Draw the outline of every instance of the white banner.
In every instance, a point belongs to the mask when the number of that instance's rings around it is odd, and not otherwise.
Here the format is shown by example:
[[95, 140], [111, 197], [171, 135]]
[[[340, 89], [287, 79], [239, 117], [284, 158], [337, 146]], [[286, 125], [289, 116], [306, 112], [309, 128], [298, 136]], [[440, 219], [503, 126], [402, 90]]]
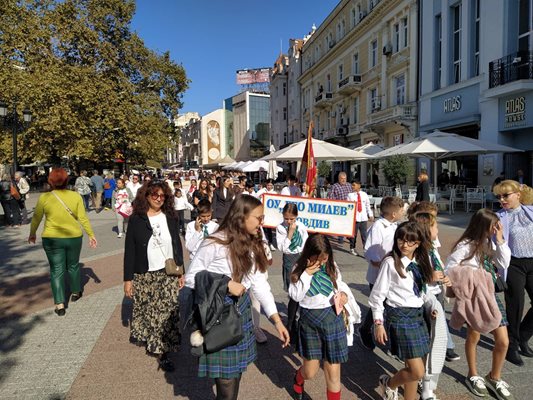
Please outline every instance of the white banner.
[[263, 194], [264, 213], [265, 217], [264, 222], [265, 227], [275, 228], [283, 222], [282, 210], [287, 202], [296, 203], [298, 208], [298, 220], [306, 226], [309, 232], [325, 233], [329, 235], [354, 237], [356, 202], [314, 198], [284, 196], [275, 194]]

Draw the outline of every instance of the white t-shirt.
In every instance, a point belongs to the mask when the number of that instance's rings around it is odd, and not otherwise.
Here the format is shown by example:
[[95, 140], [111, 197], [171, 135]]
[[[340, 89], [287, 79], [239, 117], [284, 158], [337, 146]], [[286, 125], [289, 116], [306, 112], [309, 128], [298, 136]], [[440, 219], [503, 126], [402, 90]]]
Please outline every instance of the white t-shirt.
[[161, 213], [155, 216], [149, 217], [149, 221], [152, 228], [153, 233], [149, 240], [148, 245], [147, 254], [149, 267], [147, 271], [156, 271], [165, 268], [165, 260], [173, 257], [172, 239], [169, 230], [165, 213]]

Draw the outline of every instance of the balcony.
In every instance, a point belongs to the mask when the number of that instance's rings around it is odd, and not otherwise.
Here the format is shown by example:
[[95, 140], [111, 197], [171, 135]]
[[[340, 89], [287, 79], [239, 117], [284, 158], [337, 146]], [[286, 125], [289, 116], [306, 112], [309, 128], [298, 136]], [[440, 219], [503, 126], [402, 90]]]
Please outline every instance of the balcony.
[[367, 116], [367, 125], [380, 125], [389, 123], [400, 122], [403, 120], [415, 120], [417, 115], [417, 108], [416, 104], [412, 103], [408, 104], [397, 105], [373, 112]]
[[333, 94], [330, 92], [323, 92], [318, 94], [315, 98], [315, 107], [320, 108], [324, 108], [332, 104], [333, 100]]
[[188, 141], [186, 142], [185, 143], [185, 147], [190, 147], [190, 142]]
[[355, 74], [357, 75], [352, 75], [347, 77], [340, 81], [338, 85], [339, 93], [345, 95], [349, 95], [361, 89], [362, 78], [360, 74]]
[[519, 51], [489, 63], [489, 88], [505, 85], [505, 84], [521, 80], [533, 79], [533, 52], [529, 51]]
[[197, 139], [193, 139], [192, 144], [194, 145], [198, 145], [199, 144], [199, 140]]

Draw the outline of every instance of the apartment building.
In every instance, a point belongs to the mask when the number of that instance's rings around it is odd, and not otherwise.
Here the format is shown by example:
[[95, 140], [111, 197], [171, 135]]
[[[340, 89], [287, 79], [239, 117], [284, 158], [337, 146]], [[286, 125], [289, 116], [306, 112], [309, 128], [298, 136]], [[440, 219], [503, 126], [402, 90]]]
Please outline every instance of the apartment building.
[[422, 2], [420, 93], [420, 132], [428, 132], [438, 129], [474, 138], [507, 145], [525, 150], [523, 153], [499, 154], [451, 158], [438, 167], [457, 171], [462, 182], [470, 186], [475, 184], [489, 186], [502, 170], [508, 178], [513, 178], [519, 168], [524, 170], [527, 182], [531, 183], [533, 160], [533, 35], [533, 0], [454, 0], [433, 0]]
[[[183, 164], [186, 160], [185, 153], [190, 154], [189, 148], [185, 147], [186, 140], [185, 136], [190, 137], [189, 132], [188, 126], [201, 119], [199, 113], [195, 112], [188, 112], [183, 114], [178, 115], [178, 117], [174, 119], [174, 125], [176, 129], [180, 132], [180, 139], [178, 143], [174, 143], [172, 147], [167, 149], [166, 154], [167, 162], [170, 163], [169, 159], [174, 157], [172, 163]], [[197, 139], [200, 137], [198, 135]]]
[[274, 63], [272, 70], [270, 84], [270, 104], [271, 126], [271, 139], [272, 143], [276, 149], [280, 149], [280, 146], [287, 143], [288, 121], [288, 83], [289, 57], [281, 53]]
[[302, 47], [302, 74], [300, 78], [302, 105], [302, 125], [305, 130], [310, 121], [314, 121], [315, 137], [351, 147], [355, 147], [372, 141], [386, 147], [401, 143], [416, 134], [417, 99], [416, 92], [417, 39], [417, 1], [342, 0]]
[[181, 129], [181, 144], [182, 150], [181, 154], [182, 158], [181, 164], [186, 168], [198, 167], [201, 162], [201, 130], [202, 120], [199, 118], [193, 118]]

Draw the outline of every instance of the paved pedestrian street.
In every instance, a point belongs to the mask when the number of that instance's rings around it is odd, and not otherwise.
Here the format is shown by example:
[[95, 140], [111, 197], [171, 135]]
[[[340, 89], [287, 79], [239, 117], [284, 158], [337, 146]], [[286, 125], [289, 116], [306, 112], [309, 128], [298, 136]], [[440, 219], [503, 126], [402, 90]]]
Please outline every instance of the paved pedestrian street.
[[[196, 378], [196, 359], [189, 354], [188, 333], [184, 333], [182, 349], [171, 356], [177, 367], [175, 373], [165, 373], [157, 368], [157, 360], [146, 355], [144, 349], [129, 343], [128, 321], [131, 314], [131, 302], [122, 296], [122, 259], [124, 240], [116, 237], [114, 216], [109, 210], [99, 214], [89, 213], [99, 244], [95, 251], [85, 244], [82, 253], [82, 274], [84, 285], [84, 296], [79, 302], [69, 304], [65, 318], [54, 315], [46, 258], [39, 238], [36, 246], [26, 244], [29, 228], [0, 229], [0, 399], [191, 399], [214, 400], [213, 381]], [[263, 315], [262, 326], [268, 337], [268, 344], [258, 345], [258, 360], [243, 374], [239, 399], [290, 399], [293, 374], [300, 361], [298, 356], [289, 349], [283, 349], [270, 322]], [[377, 380], [380, 374], [393, 372], [402, 365], [379, 349], [371, 353], [363, 348], [356, 337], [349, 354], [349, 362], [342, 366], [342, 395], [344, 399], [381, 399], [377, 390]], [[453, 332], [457, 351], [462, 360], [446, 364], [437, 391], [440, 400], [474, 399], [462, 382], [467, 371], [464, 349], [465, 330]], [[366, 264], [363, 258], [350, 255], [346, 240], [343, 248], [335, 247], [335, 258], [341, 269], [344, 279], [350, 286], [364, 313], [367, 309], [368, 288], [365, 280]], [[533, 359], [524, 358], [525, 366], [521, 368], [505, 363], [503, 375], [516, 399], [530, 399], [529, 382], [533, 374]], [[443, 259], [448, 253], [451, 245], [467, 224], [470, 214], [459, 212], [452, 216], [444, 213], [438, 218]], [[276, 250], [269, 278], [280, 311], [284, 313], [287, 300], [281, 284], [281, 255]], [[480, 374], [486, 374], [490, 369], [492, 337], [483, 335], [478, 350]], [[325, 376], [320, 372], [315, 380], [306, 382], [305, 387], [309, 399], [325, 399]], [[29, 209], [35, 204], [37, 195], [33, 195], [29, 202]], [[357, 251], [363, 253], [359, 242]]]

